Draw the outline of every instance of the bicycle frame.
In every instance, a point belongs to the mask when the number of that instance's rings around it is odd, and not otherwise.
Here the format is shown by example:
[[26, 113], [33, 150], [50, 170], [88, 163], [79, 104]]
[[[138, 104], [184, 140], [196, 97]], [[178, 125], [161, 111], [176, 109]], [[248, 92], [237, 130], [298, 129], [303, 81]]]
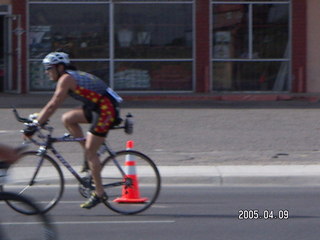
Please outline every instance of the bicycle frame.
[[[49, 132], [49, 134], [45, 136], [41, 133], [39, 133], [39, 137], [42, 138], [46, 138], [46, 140], [43, 144], [31, 138], [30, 137], [30, 141], [37, 145], [39, 145], [38, 154], [40, 156], [42, 156], [46, 154], [49, 149], [55, 157], [62, 163], [77, 180], [80, 184], [86, 187], [90, 187], [87, 184], [71, 165], [53, 146], [53, 143], [66, 142], [78, 142], [85, 141], [85, 138], [78, 138], [70, 137], [70, 135], [65, 135], [62, 137], [54, 138], [56, 137], [51, 137], [51, 129], [47, 129]], [[108, 152], [110, 156], [111, 156], [114, 163], [123, 176], [123, 179], [127, 179], [126, 174], [115, 158], [114, 159], [115, 154], [105, 142], [102, 146], [104, 146], [98, 152], [99, 155], [101, 155], [105, 152]], [[113, 186], [117, 186], [127, 184], [127, 183], [128, 182], [124, 181], [123, 182], [108, 184], [109, 185], [104, 185], [104, 187]], [[41, 165], [42, 161], [40, 161], [38, 167], [37, 165], [36, 171], [33, 178], [34, 179]], [[31, 184], [32, 186], [32, 182], [31, 180]]]

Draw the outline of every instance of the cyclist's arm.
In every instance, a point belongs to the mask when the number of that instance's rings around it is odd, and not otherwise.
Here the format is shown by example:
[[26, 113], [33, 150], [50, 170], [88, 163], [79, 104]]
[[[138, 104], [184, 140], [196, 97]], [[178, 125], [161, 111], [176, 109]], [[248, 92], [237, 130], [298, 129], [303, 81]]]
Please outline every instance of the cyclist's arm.
[[56, 110], [64, 101], [67, 97], [68, 95], [68, 91], [74, 89], [76, 84], [74, 79], [69, 75], [67, 74], [63, 74], [58, 81], [54, 94], [51, 99], [46, 105], [40, 112], [38, 119], [37, 119], [40, 125], [46, 122]]

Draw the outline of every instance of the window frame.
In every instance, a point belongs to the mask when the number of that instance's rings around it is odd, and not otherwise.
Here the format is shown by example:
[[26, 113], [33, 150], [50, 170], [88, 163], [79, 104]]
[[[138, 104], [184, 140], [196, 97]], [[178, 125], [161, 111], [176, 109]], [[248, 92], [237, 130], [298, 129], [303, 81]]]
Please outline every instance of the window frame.
[[[241, 0], [235, 1], [229, 0], [211, 1], [211, 18], [213, 15], [213, 5], [239, 4], [248, 5], [248, 58], [213, 58], [213, 51], [211, 51], [211, 61], [212, 67], [215, 62], [288, 62], [288, 83], [285, 83], [289, 86], [286, 90], [280, 91], [273, 91], [271, 90], [265, 91], [269, 93], [272, 92], [279, 92], [281, 93], [286, 92], [290, 92], [292, 89], [292, 36], [292, 1], [288, 0], [278, 1], [267, 1], [269, 0], [261, 1], [251, 1]], [[253, 5], [272, 5], [278, 4], [284, 5], [288, 5], [289, 12], [288, 27], [288, 58], [254, 58], [253, 53]], [[212, 75], [210, 83], [211, 84], [210, 88], [212, 92], [244, 92], [242, 91], [220, 91], [214, 89], [213, 82], [214, 77]], [[210, 24], [211, 24], [210, 31], [212, 50], [214, 46], [212, 39], [213, 27], [213, 19], [211, 19]], [[258, 90], [248, 92], [263, 92]]]
[[[185, 92], [189, 93], [195, 91], [195, 81], [196, 83], [195, 75], [195, 45], [197, 41], [193, 40], [192, 45], [192, 58], [165, 58], [161, 59], [153, 58], [127, 59], [115, 58], [115, 48], [114, 33], [115, 29], [114, 22], [114, 6], [117, 4], [191, 4], [192, 12], [192, 39], [195, 39], [195, 0], [140, 0], [136, 1], [128, 0], [125, 1], [121, 0], [114, 1], [108, 0], [97, 0], [93, 1], [85, 0], [68, 0], [64, 1], [58, 0], [30, 0], [28, 3], [28, 16], [30, 16], [30, 6], [36, 4], [62, 4], [66, 5], [77, 4], [105, 4], [109, 5], [109, 57], [105, 58], [89, 58], [91, 59], [74, 58], [70, 59], [75, 62], [92, 61], [96, 61], [109, 62], [109, 79], [110, 87], [114, 87], [114, 83], [115, 65], [119, 62], [125, 62], [123, 61], [132, 62], [142, 61], [145, 62], [178, 62], [192, 62], [192, 80], [191, 84], [192, 86], [190, 90], [154, 90], [150, 89], [141, 91], [137, 90], [120, 91], [126, 93], [161, 93], [165, 92], [176, 93], [181, 93]], [[31, 84], [30, 73], [30, 63], [32, 62], [41, 61], [41, 59], [30, 58], [29, 45], [29, 33], [30, 25], [28, 20], [27, 35], [28, 33], [27, 40], [28, 38], [27, 47], [27, 66], [28, 86], [29, 90], [36, 92], [42, 92], [40, 90], [34, 89], [30, 89]], [[46, 91], [48, 90], [41, 90]]]

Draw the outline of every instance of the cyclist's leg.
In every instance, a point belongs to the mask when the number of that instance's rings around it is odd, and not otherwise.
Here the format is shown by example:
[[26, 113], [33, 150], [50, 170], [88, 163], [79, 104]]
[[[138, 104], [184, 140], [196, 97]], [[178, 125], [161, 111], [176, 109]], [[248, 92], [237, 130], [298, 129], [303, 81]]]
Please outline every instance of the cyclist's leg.
[[[86, 123], [90, 122], [91, 115], [88, 116], [87, 112], [84, 107], [81, 107], [74, 109], [63, 114], [61, 119], [64, 124], [64, 125], [71, 135], [77, 138], [80, 138], [85, 137], [84, 136], [80, 123]], [[82, 172], [86, 171], [89, 169], [86, 157], [84, 157], [83, 164], [81, 171]], [[79, 142], [81, 146], [85, 151], [85, 141], [81, 141]]]
[[[67, 130], [69, 131], [72, 136], [79, 138], [84, 137], [84, 135], [82, 129], [80, 125], [82, 123], [87, 123], [89, 122], [86, 116], [82, 107], [81, 107], [74, 109], [63, 114], [62, 117], [62, 121]], [[81, 145], [84, 149], [85, 145], [84, 140], [83, 142], [80, 142]]]
[[86, 149], [85, 147], [86, 154], [92, 174], [93, 180], [96, 186], [96, 192], [97, 196], [101, 197], [104, 193], [104, 190], [101, 181], [101, 177], [100, 173], [101, 169], [101, 165], [100, 160], [97, 154], [97, 152], [99, 148], [104, 141], [106, 137], [97, 136], [91, 133], [87, 133], [86, 145]]
[[91, 133], [87, 134], [85, 149], [86, 147], [85, 153], [86, 151], [86, 157], [89, 163], [94, 184], [95, 184], [95, 192], [92, 193], [90, 198], [84, 203], [79, 206], [83, 208], [89, 209], [106, 200], [107, 200], [102, 183], [101, 176], [101, 164], [99, 158], [97, 154], [97, 151], [103, 142], [105, 137], [97, 136]]
[[100, 100], [100, 108], [99, 112], [92, 112], [92, 125], [88, 134], [87, 134], [85, 146], [86, 157], [89, 162], [89, 164], [92, 174], [93, 180], [96, 186], [95, 192], [87, 202], [81, 205], [81, 207], [89, 209], [100, 203], [102, 198], [106, 199], [101, 179], [101, 165], [100, 160], [97, 154], [98, 149], [104, 141], [106, 137], [110, 127], [114, 121], [115, 117], [115, 112], [114, 108], [112, 104], [108, 98], [103, 98], [105, 99]]

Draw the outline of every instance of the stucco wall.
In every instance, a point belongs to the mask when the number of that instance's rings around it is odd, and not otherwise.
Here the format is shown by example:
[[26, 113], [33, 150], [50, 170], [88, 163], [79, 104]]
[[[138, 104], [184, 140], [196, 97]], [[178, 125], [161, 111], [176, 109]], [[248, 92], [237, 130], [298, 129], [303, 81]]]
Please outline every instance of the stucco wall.
[[320, 13], [319, 15], [320, 9], [320, 0], [308, 0], [307, 5], [307, 92], [314, 93], [320, 93]]

